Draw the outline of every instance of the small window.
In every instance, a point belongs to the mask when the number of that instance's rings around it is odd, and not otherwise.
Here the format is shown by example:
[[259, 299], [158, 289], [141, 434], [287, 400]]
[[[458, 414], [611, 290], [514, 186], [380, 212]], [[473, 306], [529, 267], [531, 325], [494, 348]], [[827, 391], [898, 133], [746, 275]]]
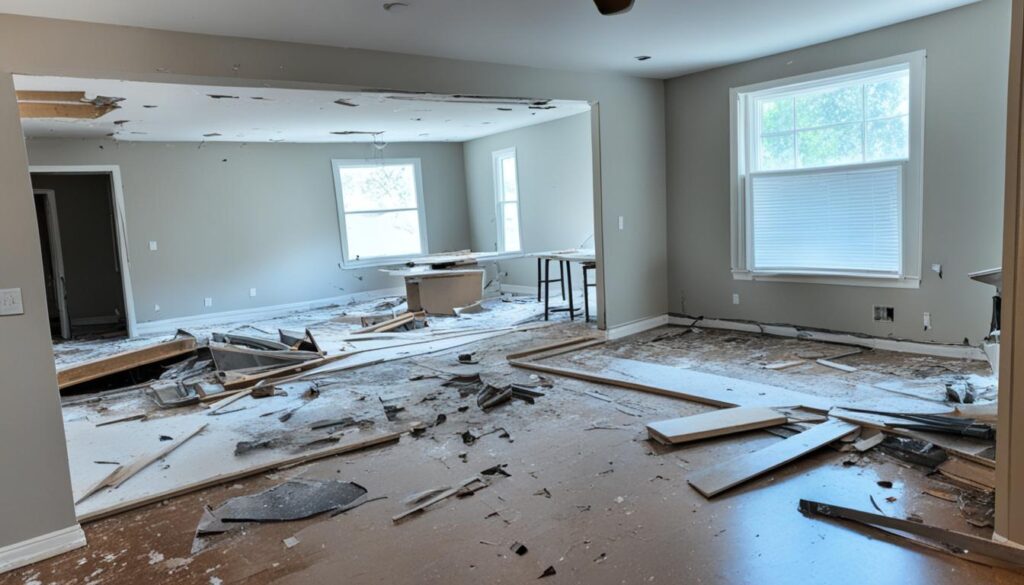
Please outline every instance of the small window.
[[522, 250], [520, 213], [520, 204], [516, 157], [516, 152], [513, 148], [492, 153], [493, 159], [496, 204], [497, 244], [499, 252], [518, 252]]
[[341, 232], [343, 256], [345, 265], [383, 264], [425, 254], [427, 247], [419, 159], [387, 159], [376, 161], [333, 160]]
[[835, 283], [916, 286], [920, 276], [921, 203], [922, 197], [924, 54], [920, 53], [733, 90], [733, 226], [733, 271], [737, 278], [753, 279], [804, 280]]

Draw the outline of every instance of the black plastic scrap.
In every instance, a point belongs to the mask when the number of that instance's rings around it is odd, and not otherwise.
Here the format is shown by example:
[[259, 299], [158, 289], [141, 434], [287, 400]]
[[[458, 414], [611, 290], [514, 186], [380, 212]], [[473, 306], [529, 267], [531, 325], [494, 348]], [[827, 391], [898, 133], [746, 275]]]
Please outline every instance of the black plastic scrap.
[[557, 572], [553, 566], [548, 566], [544, 571], [537, 579], [540, 579], [555, 575]]
[[366, 495], [368, 491], [359, 484], [333, 480], [296, 479], [278, 485], [257, 494], [232, 498], [215, 508], [208, 508], [197, 529], [197, 535], [212, 534], [230, 530], [233, 524], [248, 522], [275, 522], [299, 520], [348, 506]]

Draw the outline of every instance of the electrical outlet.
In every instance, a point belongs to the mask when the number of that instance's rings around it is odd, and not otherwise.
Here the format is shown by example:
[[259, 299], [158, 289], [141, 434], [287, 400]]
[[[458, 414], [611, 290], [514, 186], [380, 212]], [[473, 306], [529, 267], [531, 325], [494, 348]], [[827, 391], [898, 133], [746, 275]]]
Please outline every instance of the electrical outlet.
[[213, 303], [213, 299], [210, 297], [206, 297], [204, 300], [205, 307], [212, 307]]
[[926, 332], [931, 329], [931, 317], [930, 312], [923, 312], [923, 328]]
[[7, 316], [24, 314], [24, 310], [22, 298], [22, 292], [21, 288], [12, 288], [10, 289], [0, 289], [0, 316]]
[[157, 241], [149, 241], [149, 250], [152, 251], [157, 251], [158, 249], [158, 245]]
[[257, 295], [256, 288], [250, 288], [249, 291], [249, 296], [252, 297], [256, 297]]
[[154, 307], [154, 312], [160, 312], [161, 308], [159, 304], [155, 304]]
[[873, 307], [873, 320], [880, 322], [894, 322], [894, 307], [886, 306], [876, 306]]
[[735, 306], [736, 305], [740, 304], [740, 297], [738, 293], [733, 293], [732, 298], [732, 302]]
[[618, 228], [620, 231], [624, 230], [624, 216], [618, 216]]

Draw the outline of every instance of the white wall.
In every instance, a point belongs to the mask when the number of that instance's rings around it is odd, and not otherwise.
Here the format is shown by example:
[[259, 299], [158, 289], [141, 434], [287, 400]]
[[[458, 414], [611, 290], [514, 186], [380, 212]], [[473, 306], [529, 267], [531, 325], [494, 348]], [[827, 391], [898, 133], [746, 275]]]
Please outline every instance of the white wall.
[[[551, 122], [489, 136], [464, 143], [464, 154], [472, 247], [474, 251], [495, 251], [497, 247], [497, 233], [492, 152], [515, 147], [517, 160], [521, 214], [523, 251], [531, 252], [579, 247], [584, 244], [593, 248], [594, 225], [590, 114], [584, 113]], [[501, 262], [501, 283], [524, 286], [536, 286], [536, 262], [532, 259], [515, 259]], [[578, 271], [573, 274], [575, 290], [582, 285]]]
[[[343, 269], [331, 159], [336, 158], [368, 158], [375, 152], [367, 144], [295, 144], [189, 143], [117, 142], [106, 140], [32, 139], [27, 142], [32, 165], [120, 165], [124, 191], [129, 258], [137, 320], [141, 322], [322, 299], [358, 292], [402, 286], [401, 279], [384, 276], [378, 268]], [[468, 248], [470, 244], [461, 143], [407, 143], [387, 145], [386, 157], [421, 159], [429, 251], [441, 252]], [[213, 307], [205, 308], [204, 297], [213, 297]], [[157, 241], [158, 251], [149, 251], [149, 241]], [[249, 297], [249, 288], [257, 288], [257, 297]]]
[[[1010, 0], [987, 0], [962, 8], [800, 50], [674, 79], [667, 83], [669, 203], [669, 307], [674, 313], [791, 324], [918, 340], [958, 343], [966, 338], [975, 343], [988, 333], [992, 288], [969, 280], [966, 273], [1000, 265], [1010, 10]], [[730, 270], [730, 231], [729, 88], [888, 57], [922, 49], [927, 50], [924, 167], [923, 279], [919, 290], [733, 280]], [[896, 323], [874, 323], [872, 305], [895, 306]], [[923, 331], [922, 312], [931, 312], [933, 330]], [[943, 278], [928, 269], [934, 262], [943, 266]], [[741, 304], [732, 304], [732, 293], [739, 293]]]

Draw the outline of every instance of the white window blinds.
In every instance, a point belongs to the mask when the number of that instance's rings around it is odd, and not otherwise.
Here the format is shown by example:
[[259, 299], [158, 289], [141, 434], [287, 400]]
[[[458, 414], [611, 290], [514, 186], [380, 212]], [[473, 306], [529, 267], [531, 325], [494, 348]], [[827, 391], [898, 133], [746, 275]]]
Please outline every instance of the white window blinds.
[[752, 224], [751, 235], [752, 269], [760, 272], [809, 273], [829, 272], [898, 275], [901, 271], [901, 232], [902, 166], [897, 163], [863, 168], [809, 172], [752, 174], [749, 178]]

